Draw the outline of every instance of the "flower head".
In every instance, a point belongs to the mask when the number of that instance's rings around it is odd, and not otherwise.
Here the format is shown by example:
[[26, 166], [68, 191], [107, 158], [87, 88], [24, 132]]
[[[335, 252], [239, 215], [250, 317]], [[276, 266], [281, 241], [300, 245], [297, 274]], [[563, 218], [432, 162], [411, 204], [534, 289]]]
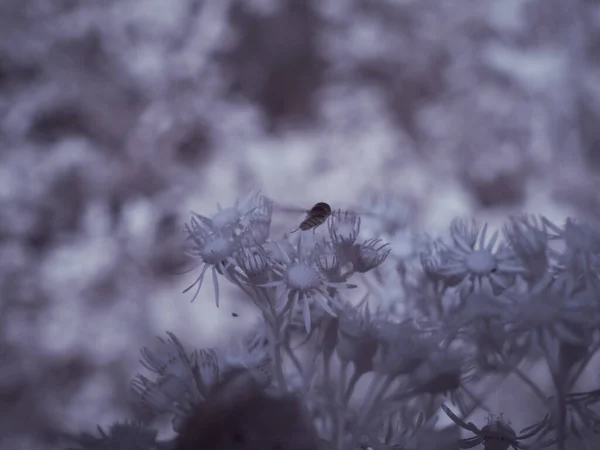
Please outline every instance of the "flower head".
[[283, 261], [274, 263], [274, 271], [280, 278], [279, 280], [262, 284], [259, 286], [268, 287], [276, 287], [279, 291], [277, 298], [277, 304], [287, 296], [287, 301], [284, 301], [283, 311], [289, 311], [291, 315], [298, 304], [302, 308], [306, 331], [310, 333], [311, 325], [310, 301], [315, 302], [330, 315], [336, 316], [331, 306], [342, 307], [335, 297], [326, 292], [328, 288], [352, 288], [357, 286], [342, 282], [333, 282], [328, 280], [326, 275], [319, 265], [317, 247], [308, 250], [302, 247], [302, 239], [298, 239], [297, 247], [292, 251], [280, 248]]
[[494, 293], [499, 293], [509, 287], [515, 274], [525, 272], [525, 269], [506, 245], [500, 245], [496, 250], [496, 244], [499, 234], [497, 230], [487, 241], [487, 224], [480, 228], [474, 221], [469, 222], [460, 220], [454, 220], [451, 225], [450, 230], [453, 245], [446, 245], [440, 248], [439, 260], [435, 266], [429, 266], [428, 270], [433, 271], [439, 276], [445, 278], [448, 283], [460, 283], [460, 291], [463, 298], [476, 290], [480, 291], [486, 287], [490, 287]]
[[219, 381], [220, 376], [218, 362], [214, 350], [205, 349], [188, 354], [181, 343], [174, 334], [169, 333], [169, 341], [160, 340], [162, 345], [156, 350], [152, 350], [145, 347], [142, 351], [143, 358], [142, 363], [145, 367], [156, 375], [156, 379], [152, 380], [142, 375], [137, 375], [131, 383], [133, 392], [146, 407], [158, 414], [169, 413], [179, 414], [182, 406], [190, 403], [194, 404], [207, 398], [214, 387]]
[[555, 232], [557, 237], [563, 240], [565, 247], [562, 252], [551, 248], [550, 253], [557, 262], [559, 271], [565, 274], [571, 285], [569, 289], [573, 290], [578, 287], [587, 285], [596, 289], [600, 289], [600, 229], [590, 224], [582, 223], [578, 223], [571, 219], [567, 219], [563, 230], [546, 220], [545, 224], [549, 226], [551, 230]]
[[264, 387], [270, 385], [273, 373], [272, 362], [272, 358], [270, 350], [270, 343], [266, 333], [267, 327], [263, 324], [262, 326], [257, 326], [241, 339], [237, 338], [232, 340], [226, 348], [221, 352], [222, 372], [226, 378], [228, 372], [243, 369], [247, 371], [255, 380], [259, 386]]
[[247, 281], [252, 284], [259, 284], [268, 282], [271, 272], [271, 265], [270, 260], [264, 248], [259, 245], [244, 247], [236, 256], [236, 262], [246, 277]]
[[185, 289], [184, 293], [197, 286], [196, 291], [192, 299], [193, 302], [199, 293], [202, 286], [204, 277], [208, 269], [211, 269], [215, 293], [215, 304], [219, 307], [219, 288], [217, 274], [222, 273], [235, 263], [235, 253], [240, 249], [240, 241], [236, 235], [230, 233], [228, 228], [219, 230], [213, 230], [211, 220], [197, 214], [192, 217], [190, 222], [186, 227], [188, 234], [188, 240], [192, 242], [192, 246], [188, 253], [192, 256], [200, 259], [200, 266], [202, 266], [200, 273], [192, 285]]
[[338, 335], [336, 351], [342, 361], [350, 361], [354, 363], [356, 370], [365, 373], [373, 369], [373, 360], [378, 348], [378, 341], [377, 341], [371, 315], [368, 306], [361, 310], [359, 308], [348, 306], [339, 314], [338, 329]]
[[360, 244], [356, 244], [354, 247], [355, 251], [351, 261], [353, 265], [354, 270], [360, 273], [365, 273], [377, 267], [383, 263], [390, 253], [391, 251], [388, 244], [382, 244], [382, 239], [369, 239]]
[[530, 347], [544, 350], [552, 367], [556, 368], [558, 353], [561, 343], [586, 347], [590, 341], [592, 331], [597, 323], [597, 312], [592, 303], [595, 297], [582, 294], [574, 296], [568, 294], [569, 288], [567, 284], [548, 275], [525, 292], [514, 292], [505, 295], [512, 301], [505, 313], [505, 322], [511, 339], [520, 339], [525, 336]]
[[487, 423], [481, 430], [471, 422], [466, 423], [452, 412], [449, 408], [442, 404], [441, 407], [451, 420], [462, 428], [476, 435], [473, 437], [459, 440], [460, 448], [471, 448], [476, 446], [482, 444], [485, 450], [507, 450], [511, 447], [517, 450], [521, 448], [520, 441], [528, 439], [534, 436], [547, 426], [547, 416], [541, 423], [526, 428], [521, 431], [521, 435], [516, 434], [509, 421], [505, 420], [502, 414], [498, 416], [494, 415], [490, 415], [487, 419]]
[[342, 254], [346, 252], [350, 247], [354, 245], [360, 231], [361, 219], [354, 213], [346, 211], [334, 211], [328, 219], [329, 236], [336, 251]]
[[548, 249], [548, 236], [544, 226], [534, 218], [526, 217], [518, 218], [512, 217], [509, 224], [505, 226], [504, 231], [506, 237], [512, 249], [527, 271], [526, 275], [535, 280], [539, 280], [547, 271], [549, 266]]

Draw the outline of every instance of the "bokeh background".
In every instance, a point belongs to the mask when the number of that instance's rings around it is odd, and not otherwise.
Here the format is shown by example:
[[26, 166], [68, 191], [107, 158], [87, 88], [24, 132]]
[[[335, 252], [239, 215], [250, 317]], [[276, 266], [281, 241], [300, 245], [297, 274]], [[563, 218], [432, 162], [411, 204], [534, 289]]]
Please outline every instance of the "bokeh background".
[[183, 225], [191, 210], [209, 215], [256, 187], [279, 202], [306, 208], [322, 200], [339, 207], [369, 208], [367, 200], [375, 192], [395, 193], [416, 207], [410, 217], [415, 228], [436, 234], [455, 216], [471, 215], [496, 223], [518, 212], [541, 213], [553, 220], [598, 213], [600, 157], [600, 1], [585, 0], [1, 0], [0, 5], [0, 450], [53, 449], [61, 432], [93, 431], [96, 425], [139, 416], [128, 402], [128, 381], [140, 368], [138, 350], [169, 330], [198, 347], [216, 344], [231, 325], [232, 300], [216, 310], [209, 279], [196, 303], [182, 293], [195, 276], [177, 274], [187, 267], [181, 251]]

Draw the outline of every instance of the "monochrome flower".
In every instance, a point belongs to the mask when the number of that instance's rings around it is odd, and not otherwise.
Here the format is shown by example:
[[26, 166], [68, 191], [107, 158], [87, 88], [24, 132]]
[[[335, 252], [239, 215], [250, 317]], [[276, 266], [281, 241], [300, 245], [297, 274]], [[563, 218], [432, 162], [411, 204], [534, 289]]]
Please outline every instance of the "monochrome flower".
[[360, 244], [354, 244], [354, 253], [353, 253], [350, 260], [353, 264], [353, 268], [356, 272], [365, 273], [377, 267], [383, 263], [391, 252], [388, 244], [382, 244], [382, 239], [369, 239]]
[[159, 337], [160, 345], [157, 349], [151, 349], [147, 347], [142, 348], [141, 352], [143, 357], [141, 361], [142, 365], [152, 372], [160, 376], [172, 375], [181, 379], [183, 383], [189, 387], [193, 387], [194, 379], [194, 369], [196, 362], [196, 353], [187, 354], [183, 345], [173, 333], [167, 332], [169, 339], [166, 341]]
[[251, 284], [259, 284], [268, 282], [270, 277], [271, 269], [269, 258], [264, 248], [259, 245], [254, 245], [242, 249], [235, 257], [237, 265], [238, 265], [246, 277], [247, 282]]
[[342, 259], [344, 259], [345, 254], [354, 244], [359, 234], [360, 230], [361, 219], [356, 214], [347, 211], [343, 212], [338, 210], [332, 213], [328, 220], [328, 226], [329, 234], [333, 246]]
[[256, 239], [259, 243], [263, 242], [268, 236], [272, 211], [272, 202], [258, 191], [249, 191], [247, 195], [241, 199], [237, 199], [232, 207], [223, 208], [217, 203], [218, 212], [210, 219], [210, 225], [213, 230], [223, 232], [227, 230], [234, 232], [243, 232], [252, 228], [252, 226], [257, 226], [262, 229], [257, 231], [257, 237], [266, 234], [264, 240]]
[[354, 363], [356, 370], [365, 373], [373, 369], [373, 360], [378, 348], [378, 342], [375, 336], [375, 332], [370, 312], [368, 306], [362, 309], [354, 307], [348, 306], [339, 314], [338, 327], [338, 336], [336, 350], [338, 355], [342, 361], [349, 361]]
[[374, 322], [378, 344], [377, 352], [374, 358], [374, 370], [382, 374], [393, 376], [412, 374], [416, 368], [428, 358], [430, 353], [435, 348], [434, 343], [423, 331], [419, 330], [413, 322], [409, 320], [402, 323], [398, 323], [380, 319]]
[[333, 297], [328, 294], [327, 289], [332, 288], [338, 289], [343, 288], [352, 288], [357, 286], [348, 283], [328, 281], [326, 276], [319, 266], [317, 256], [314, 250], [310, 251], [302, 247], [302, 239], [298, 239], [297, 245], [293, 252], [282, 249], [283, 262], [274, 264], [274, 270], [281, 279], [259, 285], [263, 287], [276, 287], [279, 291], [276, 303], [279, 303], [287, 296], [283, 309], [292, 312], [298, 304], [302, 308], [306, 331], [310, 333], [311, 325], [311, 316], [309, 299], [315, 302], [329, 314], [335, 316], [332, 306], [341, 307], [340, 303]]
[[184, 290], [184, 293], [197, 286], [196, 291], [192, 299], [193, 302], [199, 293], [202, 286], [205, 274], [209, 268], [211, 269], [213, 282], [215, 293], [215, 301], [217, 308], [219, 305], [219, 287], [217, 274], [222, 274], [235, 264], [235, 254], [241, 249], [241, 243], [238, 237], [230, 232], [231, 230], [227, 228], [217, 230], [213, 228], [212, 221], [196, 213], [186, 227], [188, 234], [188, 238], [192, 243], [192, 247], [189, 252], [190, 255], [200, 259], [201, 272], [194, 282], [194, 283]]
[[157, 375], [154, 381], [142, 375], [137, 375], [131, 383], [132, 390], [142, 403], [157, 414], [168, 413], [177, 413], [182, 405], [189, 403], [195, 404], [207, 398], [212, 390], [219, 380], [219, 367], [215, 352], [211, 349], [205, 349], [188, 354], [179, 340], [172, 333], [168, 333], [170, 339], [166, 341], [160, 339], [161, 345], [157, 351], [145, 347], [142, 351], [143, 358], [142, 363], [147, 369]]
[[504, 233], [512, 249], [527, 271], [525, 275], [532, 278], [532, 280], [539, 280], [547, 271], [549, 267], [549, 257], [548, 236], [545, 227], [534, 217], [522, 216], [524, 217], [512, 217], [509, 223], [504, 228]]
[[491, 415], [487, 418], [487, 424], [481, 430], [471, 422], [467, 423], [454, 414], [449, 408], [442, 404], [441, 407], [452, 421], [462, 428], [476, 435], [473, 437], [459, 440], [460, 448], [465, 449], [472, 448], [478, 445], [483, 445], [484, 450], [508, 450], [510, 447], [516, 450], [523, 448], [520, 442], [534, 436], [544, 429], [547, 425], [548, 415], [542, 422], [526, 428], [521, 431], [521, 435], [516, 434], [509, 421], [505, 420], [501, 413], [499, 416]]
[[256, 326], [241, 338], [232, 339], [229, 344], [221, 353], [221, 369], [225, 378], [229, 371], [242, 368], [246, 370], [257, 382], [259, 386], [266, 387], [271, 383], [273, 372], [272, 363], [271, 344], [266, 333], [267, 329], [265, 325], [261, 326]]
[[597, 314], [592, 305], [593, 297], [584, 295], [572, 296], [568, 294], [568, 285], [559, 279], [555, 279], [548, 275], [538, 282], [530, 289], [524, 292], [516, 292], [506, 293], [505, 297], [511, 300], [505, 312], [505, 322], [510, 335], [513, 340], [525, 336], [531, 349], [537, 348], [543, 350], [550, 359], [550, 363], [557, 363], [559, 347], [562, 342], [578, 346], [586, 346], [590, 341], [592, 331], [597, 323]]
[[558, 238], [562, 239], [565, 247], [563, 251], [552, 249], [550, 251], [551, 255], [557, 262], [558, 270], [563, 272], [568, 278], [571, 285], [569, 289], [573, 290], [580, 286], [588, 285], [596, 289], [600, 289], [600, 229], [586, 223], [578, 223], [571, 219], [567, 219], [563, 230], [547, 220], [545, 222]]
[[487, 238], [487, 223], [482, 227], [478, 226], [475, 221], [454, 220], [450, 227], [450, 233], [453, 245], [446, 245], [441, 249], [440, 262], [435, 269], [436, 273], [450, 281], [459, 281], [460, 285], [459, 290], [463, 298], [475, 291], [480, 291], [488, 287], [495, 293], [501, 292], [509, 287], [515, 274], [524, 273], [525, 269], [506, 245], [502, 244], [496, 248], [499, 232], [494, 232], [488, 242]]

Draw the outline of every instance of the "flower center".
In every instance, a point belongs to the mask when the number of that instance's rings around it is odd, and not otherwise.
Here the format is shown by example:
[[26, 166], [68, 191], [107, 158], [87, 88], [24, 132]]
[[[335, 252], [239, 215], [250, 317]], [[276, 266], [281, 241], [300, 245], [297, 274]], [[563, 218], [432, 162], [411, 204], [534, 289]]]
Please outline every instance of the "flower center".
[[201, 255], [203, 259], [206, 263], [213, 264], [219, 263], [231, 255], [231, 250], [232, 248], [229, 239], [222, 237], [217, 237], [207, 243], [201, 251]]
[[303, 264], [296, 264], [291, 266], [287, 269], [286, 278], [287, 283], [290, 288], [298, 290], [308, 290], [318, 288], [321, 282], [321, 273], [316, 268]]
[[469, 271], [474, 274], [479, 275], [485, 275], [490, 273], [496, 266], [496, 260], [494, 256], [489, 252], [485, 250], [478, 250], [469, 254], [466, 259], [466, 266]]

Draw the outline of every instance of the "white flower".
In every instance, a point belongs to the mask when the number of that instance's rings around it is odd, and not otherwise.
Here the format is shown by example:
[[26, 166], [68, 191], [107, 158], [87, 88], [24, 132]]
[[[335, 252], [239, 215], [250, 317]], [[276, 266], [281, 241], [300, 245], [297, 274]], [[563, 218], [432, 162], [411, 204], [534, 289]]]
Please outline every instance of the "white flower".
[[430, 353], [434, 348], [433, 341], [429, 338], [420, 330], [415, 325], [412, 321], [406, 321], [399, 323], [382, 320], [374, 323], [376, 329], [379, 346], [374, 359], [375, 371], [384, 374], [394, 376], [410, 374], [422, 363], [428, 358]]
[[550, 251], [551, 255], [557, 260], [559, 271], [563, 272], [570, 280], [571, 285], [569, 290], [573, 290], [579, 286], [584, 286], [588, 285], [596, 289], [600, 289], [600, 229], [588, 224], [582, 223], [577, 223], [571, 219], [567, 219], [564, 229], [561, 229], [547, 220], [544, 223], [560, 238], [564, 241], [565, 248], [562, 252], [552, 249]]
[[502, 244], [496, 250], [495, 248], [499, 233], [495, 231], [487, 243], [487, 223], [481, 229], [474, 221], [468, 222], [461, 220], [454, 220], [451, 225], [450, 232], [453, 243], [451, 246], [445, 245], [440, 249], [440, 259], [436, 267], [429, 267], [428, 270], [432, 270], [449, 282], [455, 283], [459, 281], [461, 297], [465, 298], [474, 291], [480, 291], [489, 286], [494, 293], [499, 293], [509, 287], [515, 274], [527, 272], [522, 264], [517, 260], [512, 251]]
[[382, 244], [382, 239], [369, 239], [360, 244], [356, 244], [354, 247], [355, 251], [351, 260], [354, 270], [360, 273], [365, 273], [377, 267], [383, 263], [390, 253], [391, 251], [388, 244]]
[[361, 310], [355, 307], [347, 306], [340, 314], [338, 322], [338, 335], [336, 351], [342, 361], [352, 361], [357, 371], [364, 373], [372, 370], [373, 366], [373, 359], [378, 349], [378, 341], [375, 335], [374, 327], [368, 306]]
[[160, 376], [173, 375], [183, 380], [189, 387], [193, 386], [194, 380], [193, 369], [195, 362], [195, 358], [193, 352], [189, 357], [182, 344], [174, 334], [166, 332], [170, 339], [166, 341], [159, 337], [161, 345], [155, 350], [144, 347], [141, 351], [143, 358], [141, 362], [144, 367]]
[[217, 358], [214, 350], [206, 349], [195, 351], [188, 355], [180, 341], [172, 333], [168, 333], [170, 339], [166, 341], [160, 339], [162, 345], [156, 350], [152, 350], [145, 347], [142, 351], [143, 358], [142, 363], [147, 369], [158, 375], [155, 382], [141, 375], [136, 376], [131, 383], [133, 391], [143, 403], [156, 413], [178, 412], [180, 406], [189, 402], [196, 403], [206, 398], [219, 381], [219, 367]]
[[523, 292], [512, 292], [504, 295], [512, 302], [508, 306], [504, 316], [508, 331], [514, 340], [525, 336], [531, 348], [538, 348], [545, 351], [552, 368], [556, 368], [559, 349], [561, 343], [567, 343], [576, 346], [587, 346], [590, 341], [592, 332], [597, 323], [598, 316], [597, 311], [593, 303], [595, 298], [593, 293], [572, 296], [568, 294], [569, 285], [547, 275], [530, 289]]
[[272, 363], [271, 346], [267, 334], [267, 325], [260, 322], [263, 326], [257, 326], [241, 339], [233, 339], [225, 349], [221, 353], [222, 369], [224, 373], [237, 369], [245, 369], [255, 380], [260, 387], [265, 387], [271, 384], [273, 373]]
[[534, 280], [538, 280], [542, 278], [547, 271], [549, 266], [548, 251], [548, 237], [545, 228], [534, 218], [525, 216], [520, 218], [511, 218], [510, 223], [504, 227], [505, 235], [510, 244], [512, 249], [527, 270], [529, 276]]
[[361, 219], [355, 214], [347, 211], [343, 212], [338, 210], [332, 213], [328, 220], [328, 227], [329, 233], [333, 246], [339, 253], [343, 254], [345, 250], [354, 244], [360, 231]]
[[205, 274], [210, 267], [211, 269], [215, 294], [215, 301], [218, 308], [219, 304], [219, 288], [217, 274], [222, 274], [231, 268], [235, 262], [235, 254], [240, 248], [240, 240], [235, 234], [231, 234], [228, 229], [215, 230], [212, 226], [211, 220], [197, 214], [195, 214], [186, 226], [188, 234], [188, 238], [192, 243], [192, 247], [188, 254], [201, 260], [199, 266], [202, 266], [200, 273], [192, 285], [185, 289], [184, 293], [197, 286], [196, 291], [192, 299], [193, 302], [200, 291]]
[[478, 445], [482, 444], [485, 450], [507, 450], [511, 447], [517, 450], [522, 448], [519, 441], [525, 440], [534, 436], [544, 429], [548, 424], [547, 420], [548, 416], [538, 424], [526, 428], [521, 431], [522, 434], [518, 436], [511, 426], [510, 421], [504, 420], [502, 413], [499, 416], [491, 415], [487, 418], [487, 424], [481, 430], [471, 422], [466, 423], [452, 412], [449, 408], [442, 404], [441, 407], [451, 420], [462, 428], [475, 434], [476, 436], [459, 440], [460, 448], [472, 448]]
[[[248, 231], [254, 225], [266, 226], [266, 233], [268, 237], [272, 210], [272, 202], [258, 191], [251, 191], [242, 199], [236, 199], [234, 206], [226, 208], [222, 208], [220, 204], [217, 204], [218, 211], [210, 220], [211, 228], [215, 231], [221, 231], [228, 230], [240, 232]], [[264, 230], [261, 229], [257, 236], [264, 234]], [[256, 239], [260, 242], [262, 240]]]
[[258, 245], [243, 248], [236, 256], [236, 262], [246, 277], [247, 282], [251, 284], [258, 284], [268, 282], [271, 271], [270, 261], [264, 248]]
[[317, 303], [332, 316], [336, 316], [331, 305], [341, 307], [339, 302], [327, 292], [327, 288], [352, 288], [357, 286], [351, 284], [329, 281], [319, 266], [318, 255], [314, 247], [311, 252], [302, 246], [302, 239], [299, 237], [295, 251], [291, 251], [280, 248], [283, 261], [275, 263], [274, 271], [282, 278], [280, 280], [261, 284], [260, 287], [276, 287], [279, 291], [276, 301], [278, 305], [287, 295], [287, 301], [284, 300], [283, 311], [289, 311], [291, 315], [298, 304], [302, 308], [306, 331], [310, 333], [311, 323], [310, 300]]

